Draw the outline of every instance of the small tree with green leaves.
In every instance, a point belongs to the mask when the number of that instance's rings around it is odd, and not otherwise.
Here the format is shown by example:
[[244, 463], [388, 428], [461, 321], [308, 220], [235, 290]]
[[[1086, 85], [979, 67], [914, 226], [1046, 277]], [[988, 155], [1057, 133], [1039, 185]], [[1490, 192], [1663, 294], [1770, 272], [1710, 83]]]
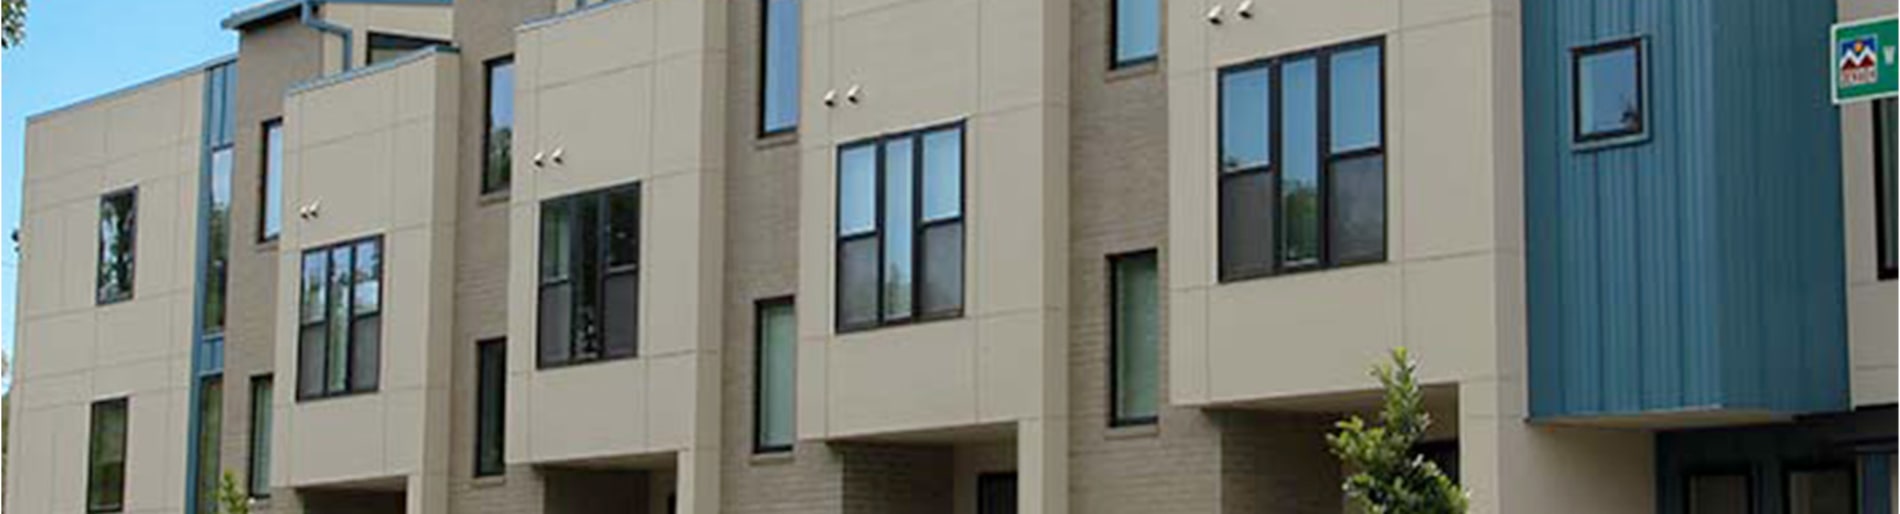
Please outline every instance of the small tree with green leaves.
[[12, 48], [17, 46], [25, 39], [25, 19], [27, 7], [27, 0], [0, 0], [0, 48]]
[[1352, 474], [1344, 480], [1343, 490], [1369, 514], [1463, 514], [1468, 508], [1467, 494], [1434, 463], [1413, 452], [1413, 448], [1422, 438], [1432, 422], [1423, 406], [1422, 395], [1416, 377], [1416, 365], [1404, 347], [1392, 350], [1390, 363], [1375, 365], [1371, 373], [1383, 386], [1384, 402], [1379, 416], [1380, 426], [1372, 426], [1356, 415], [1335, 425], [1339, 432], [1325, 436], [1332, 452]]
[[216, 493], [216, 501], [219, 514], [250, 514], [251, 508], [249, 495], [239, 488], [235, 474], [226, 470], [222, 475]]

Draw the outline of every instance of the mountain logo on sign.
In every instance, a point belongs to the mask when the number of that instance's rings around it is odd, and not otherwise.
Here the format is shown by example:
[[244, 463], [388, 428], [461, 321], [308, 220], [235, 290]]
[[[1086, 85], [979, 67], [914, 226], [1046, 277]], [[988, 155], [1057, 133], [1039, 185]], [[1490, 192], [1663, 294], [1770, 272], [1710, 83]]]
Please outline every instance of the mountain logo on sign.
[[1850, 87], [1877, 83], [1879, 79], [1879, 55], [1880, 51], [1878, 38], [1870, 35], [1841, 42], [1839, 50], [1839, 84], [1844, 87]]

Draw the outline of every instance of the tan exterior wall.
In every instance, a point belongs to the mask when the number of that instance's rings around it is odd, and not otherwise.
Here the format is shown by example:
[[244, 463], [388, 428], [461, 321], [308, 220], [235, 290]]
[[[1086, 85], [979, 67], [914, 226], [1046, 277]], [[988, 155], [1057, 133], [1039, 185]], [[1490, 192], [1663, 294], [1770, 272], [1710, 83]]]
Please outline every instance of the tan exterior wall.
[[[350, 63], [358, 68], [368, 63], [368, 36], [370, 32], [445, 40], [449, 40], [453, 34], [455, 9], [445, 6], [386, 4], [367, 3], [330, 3], [322, 6], [319, 14], [324, 20], [349, 28], [352, 34]], [[323, 35], [324, 71], [334, 73], [341, 70], [342, 43], [340, 37]]]
[[[125, 513], [179, 513], [184, 503], [197, 249], [203, 74], [195, 70], [29, 119], [27, 126], [15, 360], [5, 509], [12, 512], [85, 512], [87, 493], [90, 405], [95, 401], [128, 397]], [[132, 299], [103, 306], [95, 305], [100, 195], [137, 187], [134, 286]]]
[[[1896, 342], [1900, 337], [1896, 315], [1900, 310], [1900, 292], [1894, 280], [1879, 280], [1878, 213], [1873, 125], [1874, 115], [1871, 101], [1841, 106], [1842, 173], [1848, 312], [1848, 327], [1853, 405], [1858, 407], [1895, 404], [1897, 396], [1895, 384], [1900, 383], [1900, 353]], [[1841, 22], [1895, 15], [1896, 7], [1893, 3], [1876, 0], [1838, 0], [1838, 16]]]
[[[289, 371], [275, 392], [273, 485], [280, 487], [335, 485], [392, 479], [407, 486], [409, 512], [441, 512], [447, 507], [443, 484], [447, 471], [449, 360], [455, 209], [456, 136], [459, 87], [456, 54], [432, 53], [386, 68], [293, 90], [285, 102], [286, 209], [317, 207], [317, 217], [285, 220], [278, 279], [279, 291], [299, 290], [301, 250], [372, 235], [384, 238], [380, 388], [370, 394], [301, 401], [296, 400], [297, 330], [290, 322], [277, 324], [276, 368]], [[277, 320], [297, 320], [297, 301], [288, 298], [277, 304]]]

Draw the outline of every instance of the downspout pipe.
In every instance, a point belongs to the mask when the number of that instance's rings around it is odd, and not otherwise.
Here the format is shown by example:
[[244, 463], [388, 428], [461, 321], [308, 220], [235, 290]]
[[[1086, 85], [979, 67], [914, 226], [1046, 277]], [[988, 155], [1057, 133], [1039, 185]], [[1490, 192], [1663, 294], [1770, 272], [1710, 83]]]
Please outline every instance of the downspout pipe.
[[345, 72], [351, 71], [354, 57], [352, 41], [353, 37], [353, 32], [350, 28], [324, 20], [316, 16], [316, 5], [319, 0], [301, 0], [300, 20], [302, 24], [318, 31], [338, 36], [341, 40], [342, 56], [341, 70]]

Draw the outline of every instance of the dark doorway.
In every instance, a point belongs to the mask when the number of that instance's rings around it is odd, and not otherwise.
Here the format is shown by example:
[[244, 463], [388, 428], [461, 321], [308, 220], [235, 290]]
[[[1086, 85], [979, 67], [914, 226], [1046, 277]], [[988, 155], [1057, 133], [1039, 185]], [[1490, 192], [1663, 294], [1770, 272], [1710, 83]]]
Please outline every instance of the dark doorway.
[[977, 514], [1017, 514], [1017, 475], [1013, 472], [999, 472], [979, 474], [977, 486]]

